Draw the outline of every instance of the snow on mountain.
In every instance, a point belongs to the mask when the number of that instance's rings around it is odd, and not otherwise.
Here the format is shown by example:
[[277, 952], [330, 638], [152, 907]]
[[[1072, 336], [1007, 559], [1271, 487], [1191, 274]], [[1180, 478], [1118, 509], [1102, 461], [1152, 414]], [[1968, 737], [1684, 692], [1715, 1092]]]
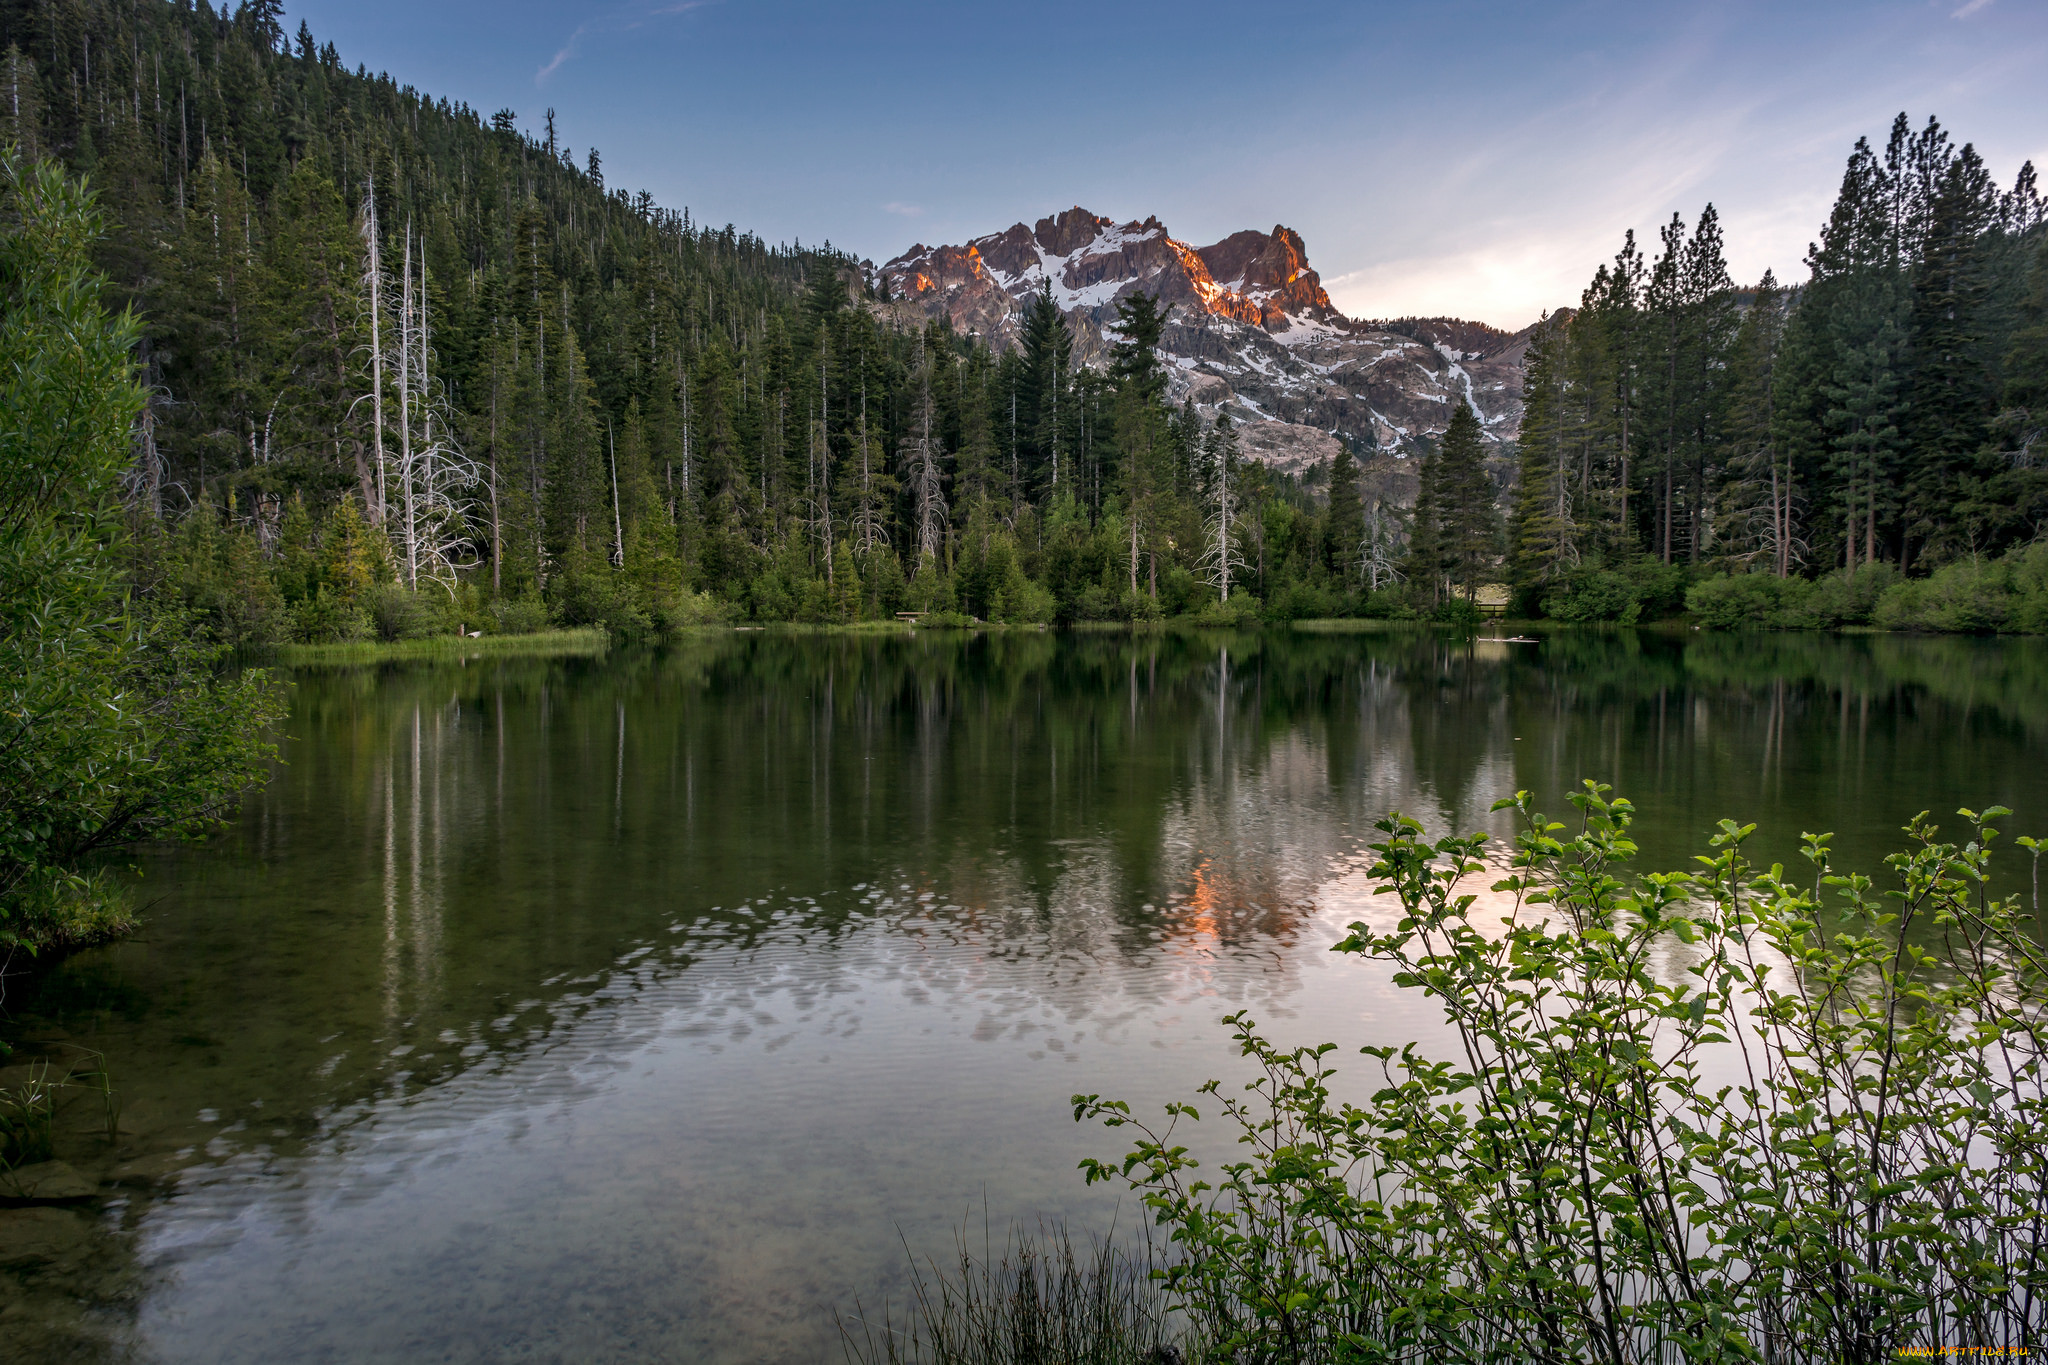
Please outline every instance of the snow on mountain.
[[948, 316], [956, 330], [974, 332], [1000, 352], [1018, 343], [1025, 302], [1048, 281], [1074, 332], [1080, 363], [1099, 363], [1113, 337], [1117, 300], [1141, 291], [1155, 296], [1168, 316], [1160, 347], [1174, 403], [1191, 396], [1206, 413], [1227, 406], [1246, 427], [1244, 446], [1278, 468], [1297, 469], [1327, 459], [1338, 438], [1398, 455], [1443, 432], [1458, 398], [1471, 402], [1491, 442], [1513, 440], [1521, 417], [1521, 373], [1528, 332], [1514, 333], [1453, 319], [1353, 320], [1336, 310], [1308, 262], [1302, 238], [1290, 228], [1238, 232], [1211, 246], [1196, 247], [1174, 238], [1156, 218], [1120, 224], [1078, 207], [957, 246], [914, 246], [876, 272], [900, 308], [918, 317]]

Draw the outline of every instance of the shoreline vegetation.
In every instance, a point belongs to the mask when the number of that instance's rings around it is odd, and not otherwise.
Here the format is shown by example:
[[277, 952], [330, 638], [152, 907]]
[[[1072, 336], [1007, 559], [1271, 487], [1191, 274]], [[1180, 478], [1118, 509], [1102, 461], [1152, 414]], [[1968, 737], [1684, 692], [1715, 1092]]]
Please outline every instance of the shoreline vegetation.
[[136, 592], [125, 551], [130, 543], [121, 487], [147, 397], [132, 364], [138, 329], [132, 315], [111, 313], [90, 256], [103, 222], [85, 188], [49, 163], [28, 163], [0, 142], [0, 574], [0, 954], [0, 974], [18, 958], [65, 951], [125, 936], [136, 924], [129, 885], [118, 860], [123, 850], [151, 840], [203, 837], [229, 820], [245, 790], [263, 780], [276, 749], [267, 736], [286, 710], [282, 692], [262, 670], [223, 671], [224, 649], [192, 611], [161, 596]]
[[1877, 1365], [1906, 1355], [2035, 1350], [2048, 1326], [2048, 968], [2034, 896], [1985, 893], [2004, 810], [1962, 811], [1949, 838], [1923, 812], [1879, 874], [1836, 866], [1825, 834], [1804, 836], [1804, 867], [1756, 866], [1742, 852], [1755, 828], [1724, 820], [1690, 870], [1649, 874], [1634, 868], [1633, 805], [1588, 781], [1561, 822], [1535, 811], [1528, 792], [1498, 803], [1521, 827], [1505, 870], [1480, 835], [1427, 839], [1419, 823], [1395, 813], [1378, 822], [1371, 877], [1399, 906], [1334, 947], [1392, 968], [1394, 986], [1439, 1002], [1455, 1061], [1436, 1061], [1415, 1045], [1275, 1044], [1245, 1012], [1227, 1017], [1252, 1079], [1208, 1085], [1146, 1118], [1118, 1099], [1075, 1094], [1073, 1118], [1101, 1122], [1124, 1149], [1080, 1162], [1085, 1181], [1127, 1185], [1155, 1225], [1145, 1248], [1077, 1256], [1063, 1231], [917, 1270], [907, 1311], [842, 1316], [850, 1357], [864, 1365], [993, 1365], [1025, 1359], [1110, 1365], [1541, 1360], [1616, 1365], [1647, 1360]]
[[600, 626], [548, 628], [521, 634], [414, 635], [322, 643], [247, 644], [235, 655], [241, 663], [295, 668], [407, 661], [462, 661], [481, 658], [599, 656], [622, 644], [670, 641], [708, 634], [903, 636], [922, 631], [1041, 631], [1052, 629], [1108, 634], [1173, 630], [1281, 630], [1330, 635], [1450, 629], [1482, 640], [1531, 631], [1538, 636], [1614, 630], [1814, 633], [1849, 636], [2048, 635], [2048, 591], [2029, 580], [2048, 566], [2048, 554], [2030, 547], [2012, 564], [1957, 566], [1922, 583], [1879, 574], [1874, 589], [1855, 589], [1849, 600], [1862, 599], [1862, 610], [1830, 612], [1826, 601], [1837, 592], [1832, 583], [1709, 578], [1688, 593], [1688, 612], [1652, 619], [1571, 621], [1554, 617], [1452, 613], [1284, 618], [1215, 619], [1196, 614], [1168, 618], [1050, 623], [987, 621], [950, 611], [881, 620], [732, 622], [685, 625], [666, 632], [622, 635]]
[[360, 641], [318, 644], [285, 644], [249, 647], [240, 653], [245, 662], [292, 668], [351, 665], [414, 660], [464, 662], [473, 659], [505, 657], [599, 657], [612, 648], [613, 638], [604, 630], [588, 627], [513, 635], [451, 636], [420, 637], [389, 641]]

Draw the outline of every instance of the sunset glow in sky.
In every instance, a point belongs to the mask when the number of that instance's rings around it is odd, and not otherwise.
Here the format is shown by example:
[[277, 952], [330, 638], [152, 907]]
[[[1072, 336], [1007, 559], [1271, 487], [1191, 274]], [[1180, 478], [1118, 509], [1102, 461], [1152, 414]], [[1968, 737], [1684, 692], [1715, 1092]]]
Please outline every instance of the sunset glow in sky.
[[751, 3], [747, 0], [288, 0], [287, 29], [304, 19], [345, 58], [488, 112], [508, 106], [534, 131], [549, 106], [580, 164], [595, 143], [609, 182], [776, 241], [831, 242], [879, 262], [918, 242], [957, 242], [1078, 204], [1121, 220], [1155, 213], [1176, 236], [1202, 246], [1241, 228], [1295, 227], [1338, 306], [1357, 316], [1448, 313], [1516, 328], [1577, 295], [1629, 226], [1648, 241], [1674, 210], [1690, 222], [1709, 199], [1721, 211], [1736, 277], [1796, 279], [1857, 135], [1881, 142], [1896, 112], [1938, 116], [1958, 142], [1975, 141], [2003, 188], [2026, 158], [2048, 164], [2048, 5], [2039, 0], [1876, 0], [1872, 3], [1559, 4], [1031, 5]]

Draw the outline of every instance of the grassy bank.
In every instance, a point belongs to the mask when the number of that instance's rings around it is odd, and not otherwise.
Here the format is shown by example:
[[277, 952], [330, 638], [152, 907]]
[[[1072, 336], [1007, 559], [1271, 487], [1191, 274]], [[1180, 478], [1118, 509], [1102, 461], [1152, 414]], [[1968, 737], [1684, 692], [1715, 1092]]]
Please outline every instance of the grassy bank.
[[611, 636], [602, 628], [588, 627], [534, 633], [472, 637], [439, 636], [393, 641], [366, 641], [328, 644], [293, 644], [270, 646], [249, 652], [250, 661], [292, 667], [365, 664], [412, 660], [456, 661], [481, 657], [542, 657], [602, 655], [611, 645]]
[[1293, 621], [1289, 624], [1295, 632], [1318, 634], [1344, 634], [1377, 633], [1415, 629], [1420, 626], [1434, 626], [1440, 623], [1421, 620], [1395, 620], [1383, 618], [1312, 618]]

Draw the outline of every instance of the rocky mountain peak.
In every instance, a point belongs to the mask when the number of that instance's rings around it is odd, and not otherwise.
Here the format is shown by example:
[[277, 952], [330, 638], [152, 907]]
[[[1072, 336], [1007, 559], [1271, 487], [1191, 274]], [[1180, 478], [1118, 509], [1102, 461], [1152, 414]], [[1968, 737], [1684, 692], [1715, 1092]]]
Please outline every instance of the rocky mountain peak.
[[1200, 249], [1197, 253], [1223, 291], [1257, 305], [1258, 318], [1245, 318], [1271, 330], [1285, 318], [1302, 315], [1326, 322], [1338, 316], [1315, 271], [1308, 265], [1305, 245], [1298, 232], [1277, 224], [1270, 233], [1239, 231], [1212, 246]]
[[1471, 402], [1491, 440], [1511, 440], [1521, 417], [1521, 335], [1450, 319], [1406, 319], [1384, 324], [1351, 320], [1335, 308], [1310, 262], [1302, 235], [1284, 225], [1235, 233], [1200, 248], [1173, 236], [1156, 216], [1122, 223], [1077, 206], [954, 246], [914, 246], [875, 272], [899, 311], [913, 318], [947, 317], [956, 330], [977, 334], [1000, 352], [1018, 343], [1027, 300], [1047, 287], [1072, 328], [1079, 363], [1100, 363], [1114, 330], [1118, 301], [1140, 291], [1156, 298], [1168, 320], [1160, 346], [1174, 401], [1190, 398], [1207, 412], [1228, 408], [1239, 422], [1262, 426], [1255, 438], [1247, 429], [1246, 448], [1282, 469], [1319, 462], [1341, 441], [1398, 454], [1442, 432], [1457, 401]]

